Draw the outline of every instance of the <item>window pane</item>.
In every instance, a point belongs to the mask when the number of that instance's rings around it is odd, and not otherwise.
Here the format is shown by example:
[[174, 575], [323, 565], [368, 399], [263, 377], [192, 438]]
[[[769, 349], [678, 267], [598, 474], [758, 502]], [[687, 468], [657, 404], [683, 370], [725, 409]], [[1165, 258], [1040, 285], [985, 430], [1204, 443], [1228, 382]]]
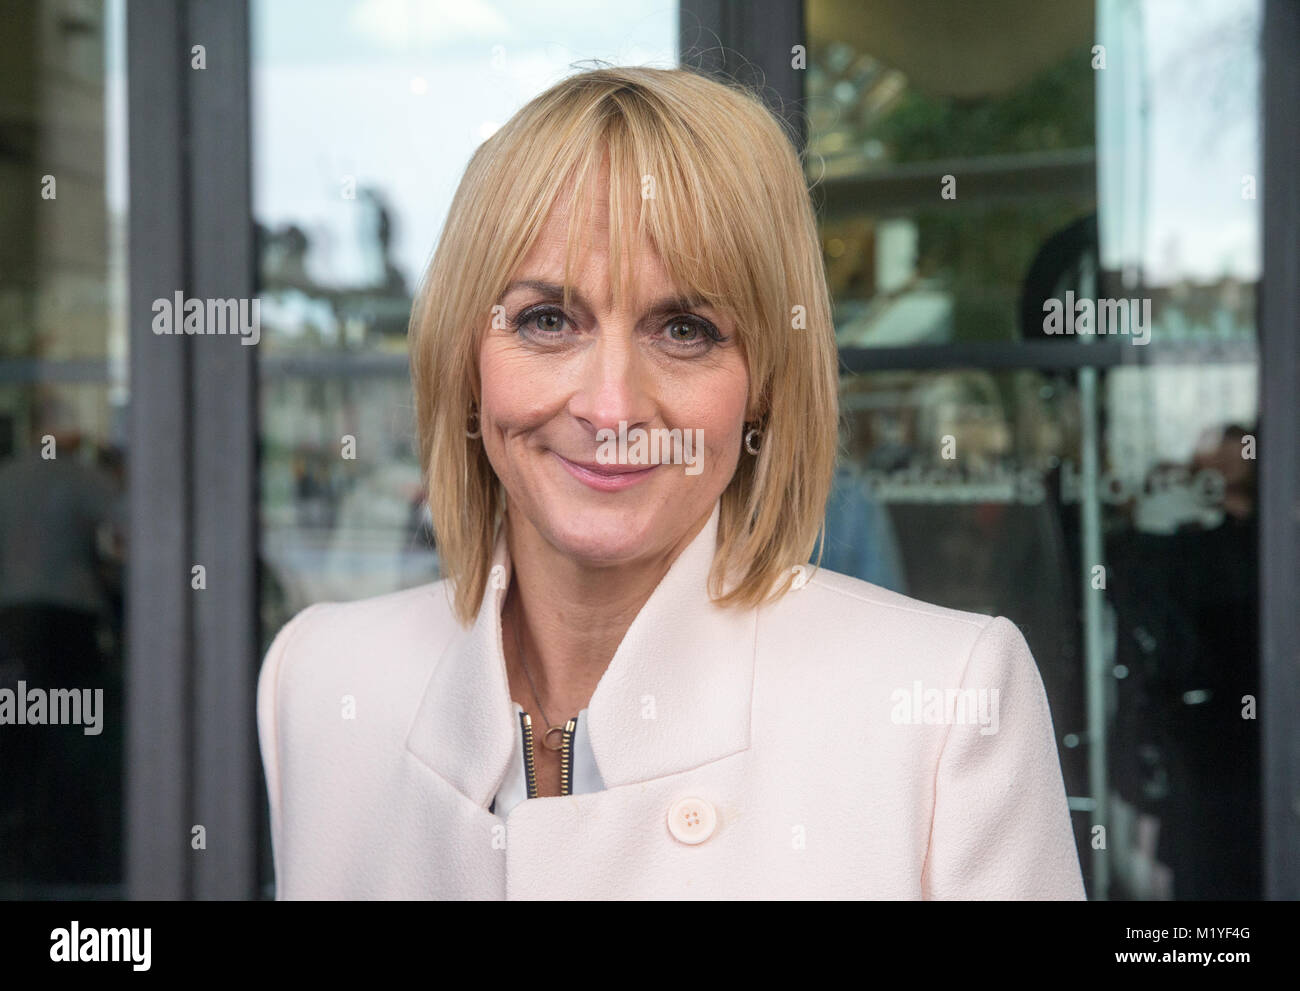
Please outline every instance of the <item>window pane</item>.
[[0, 74], [0, 439], [0, 687], [11, 706], [0, 730], [0, 898], [113, 898], [122, 892], [123, 602], [126, 381], [124, 9], [120, 2], [70, 4], [19, 0], [6, 6], [0, 40], [4, 73]]
[[[1258, 276], [1258, 3], [1252, 0], [1083, 4], [926, 7], [883, 0], [809, 0], [812, 178], [825, 158], [825, 243], [843, 345], [937, 345], [902, 362], [915, 371], [870, 371], [842, 382], [849, 434], [827, 524], [827, 565], [934, 603], [1012, 618], [1030, 642], [1048, 693], [1089, 896], [1127, 899], [1260, 897], [1259, 742], [1253, 708], [1259, 681], [1255, 443], [1259, 431], [1255, 297]], [[1138, 320], [1095, 362], [1056, 362], [1017, 343], [1040, 339], [1075, 348], [1100, 342], [1103, 310]], [[946, 345], [975, 340], [1007, 341], [990, 370], [963, 368]], [[1047, 321], [1055, 305], [1079, 317], [1091, 305], [1097, 333], [1052, 334]], [[956, 198], [943, 199], [943, 175], [956, 178]]]
[[1220, 307], [1218, 296], [1241, 294], [1258, 270], [1257, 0], [1231, 0], [1191, 5], [1165, 2], [1050, 5], [1018, 2], [990, 11], [974, 5], [910, 5], [887, 0], [810, 0], [807, 11], [811, 47], [807, 82], [810, 123], [808, 170], [823, 204], [825, 257], [837, 306], [837, 334], [849, 348], [1051, 338], [1041, 305], [1078, 251], [1098, 245], [1111, 287], [1153, 300], [1152, 341], [1253, 339], [1253, 323], [1242, 298]]
[[890, 346], [968, 341], [1012, 341], [1027, 336], [1018, 308], [1025, 278], [1046, 242], [1094, 214], [1096, 157], [1094, 77], [1087, 58], [1095, 23], [1088, 4], [1000, 6], [996, 15], [969, 5], [911, 5], [887, 2], [845, 3], [809, 0], [810, 55], [807, 88], [810, 117], [808, 171], [823, 201], [826, 262], [837, 309], [837, 331], [845, 347]]
[[[635, 0], [612, 9], [597, 0], [568, 0], [560, 4], [482, 3], [461, 12], [446, 4], [408, 0], [259, 0], [253, 3], [253, 174], [263, 317], [260, 469], [263, 648], [288, 618], [313, 601], [349, 599], [396, 590], [438, 578], [437, 559], [421, 490], [406, 357], [406, 333], [413, 291], [436, 242], [451, 197], [474, 149], [527, 100], [589, 60], [668, 66], [676, 65], [677, 2]], [[263, 832], [263, 877], [269, 894], [272, 869]]]

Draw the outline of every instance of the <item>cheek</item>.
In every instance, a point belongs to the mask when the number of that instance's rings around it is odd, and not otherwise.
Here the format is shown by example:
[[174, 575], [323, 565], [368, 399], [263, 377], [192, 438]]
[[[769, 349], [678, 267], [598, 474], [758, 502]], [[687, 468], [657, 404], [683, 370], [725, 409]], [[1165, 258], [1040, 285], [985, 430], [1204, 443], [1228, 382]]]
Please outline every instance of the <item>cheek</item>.
[[508, 432], [528, 429], [536, 426], [553, 416], [556, 406], [563, 402], [563, 395], [557, 384], [555, 376], [542, 374], [537, 362], [530, 362], [527, 356], [500, 344], [489, 341], [485, 343], [480, 353], [481, 411], [485, 424], [497, 430]]
[[745, 414], [748, 402], [748, 378], [745, 366], [741, 360], [718, 369], [716, 374], [703, 377], [675, 396], [675, 411], [667, 416], [672, 425], [687, 428], [703, 428], [705, 444], [710, 466], [728, 472], [734, 469], [738, 457], [737, 452], [743, 436]]
[[744, 395], [726, 413], [727, 419], [719, 419], [719, 428], [715, 430], [709, 445], [712, 449], [709, 454], [720, 471], [728, 480], [735, 473], [742, 455], [742, 447], [744, 428], [743, 419], [745, 407]]

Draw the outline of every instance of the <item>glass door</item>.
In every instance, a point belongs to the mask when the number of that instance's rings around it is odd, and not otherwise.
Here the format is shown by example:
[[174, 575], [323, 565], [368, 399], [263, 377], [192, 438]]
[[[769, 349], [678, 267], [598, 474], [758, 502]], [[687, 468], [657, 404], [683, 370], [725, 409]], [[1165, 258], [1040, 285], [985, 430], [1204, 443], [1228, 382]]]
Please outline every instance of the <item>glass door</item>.
[[1048, 693], [1089, 897], [1120, 899], [1261, 898], [1257, 475], [1259, 412], [1256, 291], [1260, 270], [1259, 156], [1261, 3], [1251, 0], [1196, 4], [1127, 0], [1082, 4], [920, 5], [881, 0], [807, 0], [809, 172], [821, 201], [825, 251], [845, 366], [842, 388], [851, 433], [828, 524], [829, 566], [931, 602], [1012, 618], [1027, 636]]

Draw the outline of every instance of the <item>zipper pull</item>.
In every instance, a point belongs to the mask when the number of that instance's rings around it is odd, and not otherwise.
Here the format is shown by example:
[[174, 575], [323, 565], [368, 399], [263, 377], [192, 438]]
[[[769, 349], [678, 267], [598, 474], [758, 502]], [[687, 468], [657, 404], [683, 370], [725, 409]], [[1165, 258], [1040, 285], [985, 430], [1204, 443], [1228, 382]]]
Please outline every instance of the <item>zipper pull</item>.
[[520, 711], [523, 745], [523, 752], [527, 798], [532, 799], [538, 797], [538, 790], [533, 745], [533, 734], [531, 718], [528, 713]]
[[569, 719], [564, 728], [561, 751], [561, 773], [560, 792], [562, 796], [572, 795], [573, 753], [573, 744], [577, 724], [576, 717]]

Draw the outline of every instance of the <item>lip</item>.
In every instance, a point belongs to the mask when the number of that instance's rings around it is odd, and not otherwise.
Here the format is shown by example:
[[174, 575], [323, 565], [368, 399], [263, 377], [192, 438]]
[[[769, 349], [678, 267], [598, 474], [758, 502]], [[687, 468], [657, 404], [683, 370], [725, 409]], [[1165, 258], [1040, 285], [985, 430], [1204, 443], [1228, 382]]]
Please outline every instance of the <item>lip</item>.
[[589, 487], [599, 491], [608, 492], [621, 491], [636, 485], [648, 478], [660, 465], [652, 465], [642, 468], [625, 465], [603, 465], [570, 461], [552, 450], [551, 452], [565, 469], [575, 478]]

